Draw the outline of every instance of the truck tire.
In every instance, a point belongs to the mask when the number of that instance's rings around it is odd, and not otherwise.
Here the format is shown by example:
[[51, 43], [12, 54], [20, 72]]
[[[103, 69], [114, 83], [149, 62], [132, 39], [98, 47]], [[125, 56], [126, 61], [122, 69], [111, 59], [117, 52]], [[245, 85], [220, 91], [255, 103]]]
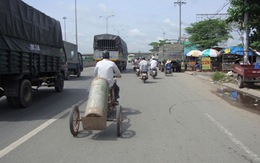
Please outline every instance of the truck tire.
[[81, 76], [81, 72], [79, 67], [77, 70], [77, 77], [80, 77]]
[[62, 75], [58, 75], [58, 77], [55, 83], [55, 91], [58, 92], [62, 92], [64, 87], [64, 80]]
[[17, 98], [16, 96], [14, 100], [16, 104], [18, 107], [22, 107], [24, 108], [29, 106], [30, 104], [31, 106], [32, 100], [32, 87], [30, 81], [28, 79], [24, 79], [23, 81], [22, 79], [19, 89], [19, 94]]

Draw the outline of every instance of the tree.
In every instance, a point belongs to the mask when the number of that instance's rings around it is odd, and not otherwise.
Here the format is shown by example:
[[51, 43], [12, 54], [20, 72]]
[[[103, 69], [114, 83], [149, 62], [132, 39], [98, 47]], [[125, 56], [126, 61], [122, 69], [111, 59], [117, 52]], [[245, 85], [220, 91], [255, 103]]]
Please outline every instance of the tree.
[[197, 46], [198, 48], [203, 49], [211, 48], [211, 47], [219, 45], [217, 44], [224, 41], [225, 41], [232, 37], [230, 34], [231, 28], [224, 20], [216, 19], [208, 19], [208, 20], [192, 23], [190, 27], [185, 28], [186, 32], [190, 35], [189, 40], [192, 44]]
[[169, 40], [166, 39], [164, 40], [159, 40], [159, 42], [152, 42], [149, 44], [148, 45], [153, 47], [154, 48], [149, 51], [153, 52], [156, 50], [154, 49], [157, 49], [161, 46], [168, 43], [167, 41]]
[[249, 13], [249, 21], [247, 25], [248, 26], [250, 30], [249, 35], [249, 46], [255, 49], [256, 49], [260, 50], [260, 25], [259, 27], [260, 21], [260, 1], [258, 0], [247, 0], [247, 5], [245, 5], [245, 0], [230, 0], [230, 4], [231, 4], [228, 10], [229, 15], [230, 15], [228, 19], [227, 18], [227, 22], [237, 22], [239, 25], [239, 29], [242, 30], [243, 30], [244, 17], [244, 13], [247, 12]]

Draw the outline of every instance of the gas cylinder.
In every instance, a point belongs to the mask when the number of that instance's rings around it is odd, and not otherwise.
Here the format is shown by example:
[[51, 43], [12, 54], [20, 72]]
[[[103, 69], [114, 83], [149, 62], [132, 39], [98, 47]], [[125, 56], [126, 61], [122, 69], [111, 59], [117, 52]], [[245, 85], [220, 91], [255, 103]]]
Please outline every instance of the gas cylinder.
[[89, 95], [86, 108], [85, 111], [85, 117], [102, 117], [107, 116], [108, 98], [109, 85], [106, 79], [99, 77], [97, 77], [92, 80], [90, 88]]

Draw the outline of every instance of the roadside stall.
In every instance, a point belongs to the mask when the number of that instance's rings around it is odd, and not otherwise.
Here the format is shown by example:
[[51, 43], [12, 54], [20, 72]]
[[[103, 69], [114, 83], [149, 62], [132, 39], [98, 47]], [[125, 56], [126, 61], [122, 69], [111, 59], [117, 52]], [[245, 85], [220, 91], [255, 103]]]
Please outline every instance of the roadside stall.
[[[225, 48], [221, 51], [222, 59], [222, 71], [233, 71], [233, 67], [235, 63], [244, 64], [249, 64], [247, 63], [243, 63], [244, 59], [243, 58], [245, 51], [243, 47], [241, 46], [232, 46], [230, 47]], [[253, 64], [256, 60], [256, 55], [253, 55], [253, 54], [252, 50], [249, 50], [248, 52], [250, 64]]]
[[236, 47], [230, 47], [223, 50], [224, 52], [223, 56], [224, 55], [231, 55], [235, 56], [232, 58], [234, 59], [232, 65], [233, 65], [231, 70], [237, 74], [238, 86], [240, 88], [244, 87], [246, 85], [244, 84], [249, 84], [260, 83], [260, 67], [258, 61], [259, 53], [257, 53], [254, 51], [250, 49], [249, 48], [248, 55], [248, 61], [250, 62], [244, 62], [244, 58], [245, 52], [243, 47], [239, 46], [234, 46]]
[[196, 70], [196, 64], [201, 64], [198, 62], [200, 62], [199, 58], [202, 54], [201, 51], [197, 50], [192, 50], [186, 54], [186, 59], [185, 70], [189, 70], [194, 71]]
[[204, 49], [206, 50], [202, 51], [201, 59], [202, 63], [202, 70], [214, 71], [222, 69], [220, 67], [220, 54], [217, 50], [213, 49]]

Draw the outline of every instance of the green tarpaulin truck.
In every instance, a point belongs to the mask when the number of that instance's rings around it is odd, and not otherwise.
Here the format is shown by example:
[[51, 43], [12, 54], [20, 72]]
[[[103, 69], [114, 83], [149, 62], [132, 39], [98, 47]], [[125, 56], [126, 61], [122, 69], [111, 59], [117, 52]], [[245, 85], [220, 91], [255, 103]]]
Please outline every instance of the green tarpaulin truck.
[[66, 69], [66, 57], [63, 44], [60, 22], [46, 15], [45, 14], [20, 0], [0, 0], [0, 77], [0, 97], [5, 95], [9, 105], [16, 107], [27, 107], [32, 103], [33, 87], [37, 89], [42, 86], [54, 87], [57, 92], [62, 92], [64, 85], [64, 76]]

